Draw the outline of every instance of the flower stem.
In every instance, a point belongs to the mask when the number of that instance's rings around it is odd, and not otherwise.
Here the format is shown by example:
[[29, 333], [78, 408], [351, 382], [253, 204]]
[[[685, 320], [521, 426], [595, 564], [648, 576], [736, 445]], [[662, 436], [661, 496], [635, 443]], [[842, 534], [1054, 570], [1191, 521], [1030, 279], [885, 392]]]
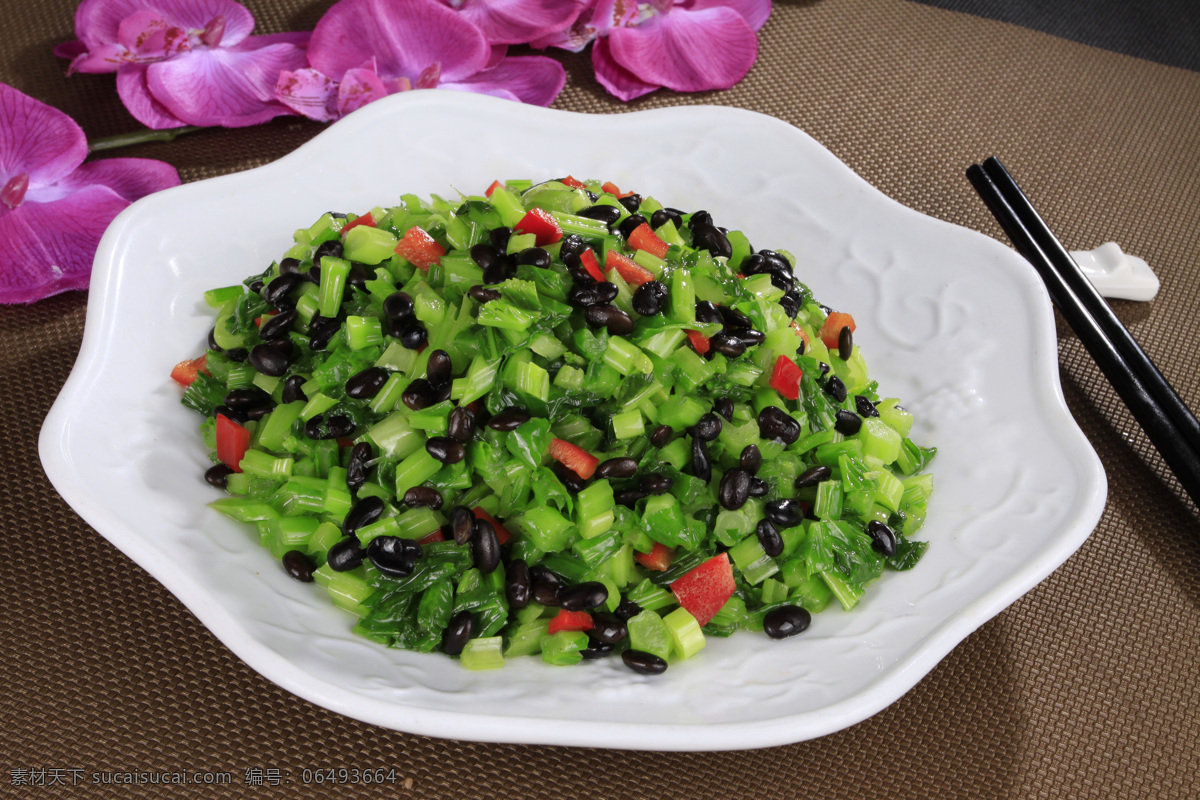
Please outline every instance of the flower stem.
[[204, 129], [202, 126], [183, 126], [181, 127], [158, 130], [146, 130], [104, 137], [91, 141], [88, 146], [89, 152], [96, 152], [124, 147], [147, 142], [170, 142], [180, 135]]

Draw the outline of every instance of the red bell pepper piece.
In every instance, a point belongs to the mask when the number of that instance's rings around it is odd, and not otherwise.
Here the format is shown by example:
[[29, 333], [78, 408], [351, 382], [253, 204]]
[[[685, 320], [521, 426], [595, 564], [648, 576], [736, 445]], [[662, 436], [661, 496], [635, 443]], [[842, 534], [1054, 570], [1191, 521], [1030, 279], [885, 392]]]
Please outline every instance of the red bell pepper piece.
[[605, 278], [604, 274], [599, 265], [598, 260], [593, 250], [590, 248], [580, 255], [580, 260], [582, 264], [594, 280], [598, 282], [603, 282]]
[[441, 530], [439, 529], [417, 540], [417, 543], [421, 545], [431, 544], [443, 541], [445, 541], [445, 537]]
[[490, 198], [493, 192], [498, 188], [504, 188], [504, 184], [498, 180], [494, 180], [490, 186], [485, 190], [485, 196]]
[[560, 631], [587, 631], [594, 629], [594, 622], [590, 614], [585, 611], [574, 611], [560, 610], [558, 614], [549, 621], [547, 631], [551, 635]]
[[840, 333], [843, 327], [849, 327], [852, 333], [856, 328], [854, 320], [850, 314], [842, 312], [831, 312], [826, 319], [819, 334], [821, 339], [830, 350], [834, 350], [838, 348]]
[[727, 552], [722, 553], [709, 559], [683, 575], [671, 584], [670, 588], [681, 606], [696, 618], [697, 623], [702, 626], [708, 623], [725, 604], [734, 593], [736, 586]]
[[673, 549], [666, 546], [660, 543], [655, 543], [650, 553], [635, 552], [635, 558], [645, 568], [658, 571], [666, 571], [673, 559]]
[[574, 471], [577, 475], [586, 480], [592, 477], [599, 463], [599, 459], [575, 445], [562, 439], [554, 438], [549, 447], [549, 452], [552, 457]]
[[582, 182], [569, 175], [560, 181], [562, 184], [578, 189], [586, 189], [586, 185]]
[[376, 222], [371, 213], [367, 213], [357, 217], [355, 220], [344, 225], [339, 234], [344, 238], [349, 231], [358, 226], [376, 227]]
[[602, 184], [602, 191], [613, 195], [619, 198], [621, 198], [635, 194], [632, 192], [623, 192], [614, 184], [610, 182], [606, 182]]
[[174, 367], [171, 372], [170, 377], [182, 386], [189, 387], [194, 381], [199, 372], [208, 372], [206, 366], [206, 354], [195, 359], [187, 360], [181, 362]]
[[787, 356], [779, 355], [776, 361], [769, 384], [772, 388], [776, 389], [781, 396], [787, 399], [798, 400], [800, 380], [803, 374], [802, 370]]
[[511, 532], [501, 523], [485, 511], [482, 507], [476, 506], [473, 510], [476, 519], [484, 519], [491, 523], [496, 531], [498, 543], [502, 545], [506, 543], [512, 536]]
[[216, 414], [216, 442], [218, 459], [227, 466], [236, 472], [241, 472], [240, 463], [249, 447], [251, 435], [249, 430], [222, 414]]
[[690, 329], [685, 329], [686, 334], [693, 349], [700, 355], [705, 355], [710, 349], [710, 343], [708, 338], [698, 331]]
[[637, 250], [644, 250], [659, 258], [665, 258], [670, 246], [656, 234], [648, 223], [643, 223], [631, 232], [627, 240], [630, 246]]
[[396, 245], [395, 251], [422, 270], [427, 270], [433, 265], [440, 263], [440, 259], [445, 253], [445, 249], [425, 231], [417, 226], [413, 226], [404, 235]]
[[540, 247], [555, 243], [561, 240], [563, 236], [562, 230], [557, 221], [551, 213], [541, 208], [534, 208], [525, 215], [513, 228], [515, 233], [533, 233], [536, 237], [536, 245]]
[[633, 286], [638, 286], [655, 279], [653, 274], [631, 259], [618, 253], [613, 250], [609, 250], [606, 255], [605, 266], [606, 271], [616, 270], [626, 282]]

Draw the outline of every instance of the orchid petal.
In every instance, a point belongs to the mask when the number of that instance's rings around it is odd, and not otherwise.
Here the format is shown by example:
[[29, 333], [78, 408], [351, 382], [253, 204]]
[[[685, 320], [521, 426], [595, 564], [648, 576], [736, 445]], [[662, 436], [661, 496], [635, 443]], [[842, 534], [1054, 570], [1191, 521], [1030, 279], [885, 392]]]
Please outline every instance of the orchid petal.
[[337, 113], [340, 118], [369, 103], [387, 96], [388, 91], [376, 72], [373, 63], [369, 66], [353, 69], [346, 72], [337, 90]]
[[68, 75], [78, 72], [99, 74], [116, 72], [122, 64], [130, 62], [129, 55], [126, 49], [118, 44], [109, 44], [100, 46], [77, 56], [73, 59], [68, 69]]
[[123, 64], [117, 72], [116, 82], [118, 94], [123, 104], [133, 117], [148, 127], [155, 130], [179, 127], [187, 124], [174, 115], [152, 95], [148, 87], [147, 72], [149, 64]]
[[493, 68], [501, 63], [507, 55], [508, 45], [492, 45], [490, 49], [489, 58], [483, 69], [489, 69]]
[[140, 10], [123, 20], [119, 27], [118, 44], [129, 52], [129, 59], [138, 62], [148, 62], [166, 59], [190, 49], [190, 44], [186, 30], [170, 24], [160, 12], [149, 10]]
[[251, 34], [255, 24], [253, 15], [244, 7], [233, 0], [172, 0], [160, 4], [150, 0], [85, 0], [77, 9], [75, 17], [75, 33], [91, 50], [119, 41], [119, 33], [122, 21], [140, 11], [159, 11], [169, 24], [190, 31], [202, 31], [217, 15], [225, 18], [225, 28], [222, 43], [226, 46], [234, 46]]
[[281, 72], [275, 87], [274, 95], [277, 100], [297, 113], [314, 120], [324, 122], [334, 121], [340, 116], [337, 108], [338, 92], [338, 83], [314, 69], [307, 68], [298, 70]]
[[697, 11], [715, 7], [728, 7], [738, 12], [752, 29], [756, 31], [760, 30], [768, 18], [772, 10], [772, 0], [690, 0], [685, 5], [685, 9], [691, 11]]
[[57, 57], [73, 61], [78, 57], [87, 53], [87, 45], [81, 40], [76, 39], [60, 43], [53, 48], [53, 54]]
[[612, 59], [643, 81], [660, 85], [678, 91], [700, 91], [730, 88], [746, 76], [757, 57], [757, 37], [746, 21], [738, 12], [726, 7], [714, 7], [697, 11], [677, 9], [666, 15], [656, 16], [637, 26], [613, 29], [608, 40]]
[[51, 203], [26, 202], [17, 209], [0, 214], [0, 239], [6, 243], [0, 250], [0, 304], [30, 303], [64, 291], [87, 288], [95, 251], [102, 234], [112, 219], [130, 203], [108, 187], [98, 185], [88, 187], [67, 197]]
[[131, 202], [158, 191], [180, 185], [180, 178], [174, 166], [158, 160], [139, 158], [108, 158], [85, 163], [57, 184], [59, 188], [75, 192], [94, 185], [104, 185], [124, 200]]
[[282, 114], [291, 114], [290, 109], [275, 100], [274, 91], [280, 73], [286, 70], [293, 71], [305, 67], [305, 50], [290, 43], [264, 43], [265, 37], [250, 37], [236, 47], [202, 48], [147, 66], [147, 86], [152, 96], [161, 103], [169, 113], [191, 125], [241, 127], [259, 124]]
[[592, 63], [596, 79], [609, 93], [626, 102], [645, 95], [659, 88], [659, 86], [642, 80], [614, 60], [609, 50], [609, 38], [595, 40], [592, 53]]
[[573, 24], [569, 27], [531, 41], [533, 47], [541, 49], [554, 47], [580, 53], [591, 41], [607, 36], [614, 27], [622, 27], [633, 23], [639, 18], [640, 12], [636, 0], [595, 0], [580, 13]]
[[308, 53], [310, 65], [326, 75], [340, 76], [372, 57], [377, 59], [379, 76], [385, 80], [404, 77], [414, 81], [429, 64], [441, 62], [442, 80], [452, 82], [466, 78], [482, 69], [488, 63], [490, 51], [484, 35], [465, 18], [434, 0], [342, 0], [330, 8], [316, 25]]
[[491, 44], [522, 44], [557, 32], [569, 27], [579, 15], [586, 4], [584, 0], [467, 0], [458, 9], [459, 13], [478, 27]]
[[442, 84], [443, 88], [469, 91], [503, 97], [534, 105], [549, 106], [564, 88], [566, 77], [565, 70], [557, 60], [543, 56], [521, 56], [507, 58], [498, 67], [480, 72], [463, 81]]
[[0, 138], [0, 185], [6, 184], [11, 178], [23, 172], [29, 174], [29, 186], [33, 188], [55, 182], [75, 169], [87, 156], [87, 143], [82, 129], [67, 115], [5, 84], [0, 83], [0, 118], [3, 122], [3, 134]]

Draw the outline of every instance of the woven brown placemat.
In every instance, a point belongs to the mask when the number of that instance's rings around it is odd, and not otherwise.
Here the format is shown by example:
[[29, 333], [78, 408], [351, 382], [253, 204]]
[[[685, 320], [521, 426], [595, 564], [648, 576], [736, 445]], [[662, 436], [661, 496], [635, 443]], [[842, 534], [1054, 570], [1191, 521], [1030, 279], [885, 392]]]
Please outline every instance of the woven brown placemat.
[[[363, 796], [576, 798], [861, 798], [1197, 797], [1200, 747], [1200, 548], [1196, 513], [1070, 331], [1059, 329], [1060, 364], [1066, 401], [1106, 465], [1111, 489], [1105, 516], [1085, 546], [1046, 581], [965, 641], [899, 702], [857, 726], [813, 742], [741, 753], [646, 753], [463, 743], [407, 735], [358, 723], [301, 701], [255, 674], [227, 650], [169, 593], [80, 520], [49, 486], [37, 461], [37, 430], [76, 358], [87, 295], [73, 292], [27, 307], [0, 307], [1, 530], [6, 556], [0, 563], [0, 770], [0, 794], [35, 798], [56, 791], [108, 798], [132, 794], [128, 787], [91, 784], [110, 772], [204, 770], [228, 773], [232, 785], [134, 791], [145, 796], [325, 797], [330, 788], [301, 784], [301, 769], [321, 767], [395, 768], [398, 783], [356, 788]], [[744, 82], [729, 92], [684, 96], [661, 92], [625, 106], [607, 97], [593, 80], [586, 55], [565, 57], [570, 79], [558, 107], [601, 114], [683, 103], [734, 105], [773, 114], [808, 132], [885, 193], [924, 212], [998, 236], [999, 232], [963, 177], [964, 167], [994, 152], [1004, 159], [1069, 248], [1090, 248], [1110, 239], [1151, 262], [1162, 281], [1161, 295], [1149, 304], [1117, 303], [1118, 312], [1192, 407], [1200, 407], [1200, 202], [1200, 76], [997, 23], [896, 0], [801, 0], [779, 3], [761, 34], [760, 62]], [[111, 76], [64, 76], [49, 48], [70, 37], [74, 0], [11, 7], [0, 44], [0, 80], [65, 110], [94, 138], [136, 128], [115, 97]], [[121, 153], [165, 159], [191, 181], [260, 165], [291, 151], [322, 127], [287, 118], [247, 131], [210, 131]], [[251, 2], [262, 32], [311, 28], [328, 2]], [[61, 786], [17, 786], [32, 779]]]

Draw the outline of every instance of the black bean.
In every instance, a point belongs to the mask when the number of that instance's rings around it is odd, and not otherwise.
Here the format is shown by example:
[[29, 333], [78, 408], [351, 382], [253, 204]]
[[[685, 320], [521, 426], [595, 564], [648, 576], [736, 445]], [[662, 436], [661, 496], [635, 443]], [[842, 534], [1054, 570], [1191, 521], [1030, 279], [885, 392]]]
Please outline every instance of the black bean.
[[633, 193], [622, 197], [618, 198], [618, 202], [628, 211], [632, 214], [636, 213], [641, 203], [641, 195], [637, 193]]
[[559, 256], [560, 260], [565, 261], [569, 258], [576, 258], [589, 248], [589, 244], [582, 237], [577, 234], [572, 233], [564, 236], [560, 243]]
[[579, 651], [581, 656], [585, 660], [597, 660], [608, 656], [615, 652], [615, 645], [601, 641], [593, 635], [593, 632], [588, 632], [588, 647]]
[[510, 265], [506, 259], [498, 259], [483, 270], [482, 280], [485, 285], [493, 285], [501, 283], [510, 277]]
[[244, 412], [248, 420], [259, 420], [266, 416], [271, 410], [271, 408], [263, 406], [247, 409]]
[[838, 343], [838, 355], [843, 360], [848, 360], [853, 353], [854, 345], [853, 338], [853, 334], [849, 326], [843, 326], [839, 332]]
[[471, 287], [468, 291], [469, 296], [481, 304], [500, 299], [501, 295], [499, 291], [485, 287], [481, 285], [476, 285]]
[[321, 274], [321, 267], [318, 261], [311, 266], [310, 265], [307, 275], [309, 281], [315, 284], [320, 284]]
[[295, 307], [295, 301], [288, 295], [300, 282], [300, 276], [293, 274], [283, 274], [270, 281], [264, 288], [262, 294], [263, 299], [276, 308], [283, 310]]
[[898, 542], [895, 532], [887, 525], [877, 520], [871, 520], [866, 527], [866, 532], [871, 536], [873, 548], [888, 557], [895, 556]]
[[799, 489], [817, 485], [821, 481], [829, 479], [833, 473], [829, 466], [821, 465], [817, 465], [807, 469], [796, 478], [794, 484], [795, 488]]
[[317, 569], [317, 565], [312, 563], [312, 559], [299, 551], [289, 551], [283, 554], [283, 569], [287, 570], [288, 574], [301, 583], [312, 583], [312, 572]]
[[818, 362], [818, 366], [822, 377], [823, 378], [828, 375], [831, 369], [830, 365], [824, 362]]
[[320, 243], [314, 252], [313, 256], [313, 260], [316, 264], [325, 256], [330, 256], [340, 258], [344, 256], [344, 247], [342, 242], [338, 239], [333, 239]]
[[679, 229], [682, 215], [675, 209], [662, 208], [656, 211], [652, 215], [650, 221], [651, 227], [656, 230], [660, 228], [669, 221], [673, 223]]
[[626, 478], [631, 477], [637, 472], [638, 464], [636, 459], [628, 457], [617, 457], [602, 462], [595, 468], [594, 477], [598, 479], [609, 478]]
[[673, 429], [667, 425], [660, 425], [652, 432], [649, 438], [652, 445], [657, 448], [664, 447], [670, 441], [674, 434]]
[[799, 525], [803, 517], [803, 510], [798, 501], [791, 499], [781, 499], [767, 502], [764, 507], [765, 517], [780, 528], [787, 528]]
[[593, 205], [578, 212], [578, 215], [591, 219], [599, 220], [610, 226], [618, 220], [622, 213], [621, 209], [616, 206], [605, 204]]
[[453, 540], [458, 544], [464, 544], [470, 540], [475, 526], [476, 518], [471, 509], [465, 506], [457, 505], [451, 509], [449, 516], [449, 524]]
[[722, 321], [729, 330], [748, 330], [753, 328], [753, 322], [745, 313], [733, 308], [722, 306], [717, 308], [721, 315]]
[[723, 508], [730, 510], [736, 510], [742, 507], [748, 499], [750, 486], [750, 473], [739, 467], [735, 467], [726, 472], [720, 483], [718, 493], [718, 501]]
[[693, 436], [691, 448], [691, 463], [693, 474], [697, 477], [706, 482], [711, 478], [711, 462], [705, 441], [701, 438]]
[[847, 396], [847, 389], [845, 385], [838, 376], [834, 375], [827, 380], [825, 387], [825, 391], [839, 403], [843, 402]]
[[650, 280], [639, 286], [633, 293], [632, 304], [634, 311], [643, 316], [653, 316], [660, 313], [663, 305], [668, 297], [668, 291], [665, 285], [656, 280]]
[[345, 384], [345, 392], [347, 396], [356, 399], [369, 399], [375, 397], [389, 378], [389, 372], [381, 367], [370, 367], [350, 377]]
[[800, 294], [794, 290], [785, 291], [785, 294], [779, 299], [778, 303], [784, 310], [788, 317], [794, 319], [797, 315], [801, 306], [801, 299]]
[[417, 486], [406, 491], [402, 499], [403, 503], [410, 508], [427, 507], [436, 510], [442, 508], [444, 501], [443, 495], [438, 490], [431, 487]]
[[316, 565], [309, 556], [299, 550], [289, 550], [282, 556], [282, 563], [289, 576], [300, 582], [314, 582], [313, 573], [316, 569]]
[[327, 427], [323, 415], [318, 414], [308, 420], [304, 426], [305, 435], [309, 438], [315, 440], [322, 440], [330, 438]]
[[402, 345], [408, 349], [419, 349], [428, 341], [428, 332], [424, 325], [415, 319], [406, 323], [401, 330], [399, 338]]
[[485, 574], [492, 572], [500, 562], [500, 546], [495, 528], [490, 521], [483, 519], [477, 519], [474, 523], [474, 529], [470, 541], [473, 563], [475, 567]]
[[385, 315], [390, 318], [400, 320], [407, 319], [413, 315], [415, 307], [413, 299], [408, 293], [402, 291], [398, 291], [388, 296], [384, 301], [383, 308]]
[[584, 611], [593, 609], [605, 603], [608, 597], [608, 590], [603, 583], [596, 581], [589, 581], [569, 587], [564, 588], [559, 591], [559, 597], [560, 607], [568, 611]]
[[736, 335], [726, 331], [720, 331], [709, 339], [710, 349], [723, 355], [729, 358], [735, 358], [742, 355], [746, 349], [746, 344], [741, 341]]
[[766, 518], [759, 521], [756, 527], [756, 536], [766, 555], [773, 558], [778, 556], [783, 552], [784, 542], [775, 524]]
[[365, 556], [365, 552], [356, 536], [348, 536], [332, 546], [327, 555], [327, 562], [331, 570], [342, 572], [354, 569], [361, 565]]
[[313, 316], [309, 324], [308, 332], [310, 339], [310, 348], [316, 351], [325, 349], [328, 343], [341, 328], [341, 323], [338, 319], [331, 317], [324, 317], [318, 314]]
[[750, 329], [730, 331], [730, 334], [733, 336], [746, 347], [755, 346], [761, 344], [765, 341], [765, 334], [760, 331]]
[[588, 306], [584, 310], [584, 317], [586, 322], [593, 327], [605, 327], [611, 335], [626, 335], [633, 331], [633, 319], [623, 311], [612, 305], [597, 304]]
[[766, 495], [770, 489], [770, 484], [763, 479], [751, 476], [749, 492], [749, 497], [761, 497]]
[[224, 350], [216, 343], [215, 336], [215, 325], [209, 331], [207, 337], [207, 349], [218, 352], [222, 352]]
[[521, 558], [511, 560], [507, 565], [505, 579], [505, 590], [510, 609], [520, 609], [528, 606], [532, 599], [532, 579], [527, 563]]
[[878, 417], [879, 413], [874, 403], [867, 397], [863, 395], [855, 395], [855, 402], [857, 413], [864, 418], [869, 417]]
[[626, 639], [628, 631], [625, 621], [606, 611], [599, 611], [592, 615], [594, 626], [590, 634], [600, 641], [609, 644], [616, 644]]
[[726, 235], [713, 225], [698, 225], [692, 224], [693, 244], [697, 249], [706, 249], [715, 256], [729, 258], [732, 254], [732, 247]]
[[626, 489], [614, 492], [614, 498], [615, 502], [626, 507], [633, 508], [637, 502], [646, 497], [648, 493], [640, 489]]
[[427, 452], [437, 460], [443, 463], [450, 464], [460, 463], [465, 457], [466, 453], [462, 444], [447, 436], [430, 437], [425, 444]]
[[651, 675], [663, 674], [667, 668], [667, 662], [658, 656], [648, 652], [637, 650], [629, 649], [622, 652], [622, 661], [632, 670], [640, 674]]
[[691, 214], [688, 221], [688, 227], [692, 229], [699, 225], [712, 225], [712, 218], [710, 213], [705, 210], [698, 210]]
[[281, 393], [281, 402], [284, 404], [300, 401], [308, 401], [301, 387], [306, 382], [304, 377], [300, 375], [294, 375], [285, 379]]
[[586, 487], [586, 481], [571, 469], [560, 462], [556, 461], [552, 464], [551, 468], [554, 473], [563, 484], [570, 494], [577, 494]]
[[347, 285], [361, 290], [365, 290], [365, 282], [375, 279], [375, 272], [364, 264], [357, 262], [353, 262], [347, 275], [346, 282]]
[[456, 441], [465, 444], [471, 440], [474, 434], [476, 425], [474, 412], [466, 406], [458, 406], [450, 411], [447, 432], [450, 437]]
[[210, 485], [216, 488], [225, 489], [227, 485], [227, 477], [235, 471], [231, 468], [223, 463], [219, 463], [213, 465], [205, 471], [204, 476], [205, 481]]
[[441, 646], [443, 652], [451, 656], [461, 654], [467, 643], [473, 635], [475, 626], [474, 618], [469, 609], [464, 609], [453, 616], [449, 622], [443, 633]]
[[232, 348], [224, 352], [226, 356], [229, 360], [236, 362], [243, 362], [247, 360], [249, 355], [249, 350], [245, 348]]
[[547, 268], [550, 266], [552, 259], [549, 253], [544, 249], [540, 247], [532, 247], [522, 250], [517, 256], [517, 265], [528, 265], [540, 268]]
[[647, 219], [639, 214], [632, 214], [624, 219], [618, 226], [617, 230], [622, 237], [627, 239], [631, 233], [643, 224], [647, 223]]
[[260, 337], [264, 340], [270, 340], [287, 336], [289, 330], [298, 317], [298, 312], [293, 308], [281, 312], [271, 317], [265, 321], [259, 330]]
[[759, 448], [754, 443], [746, 446], [740, 454], [739, 463], [742, 469], [752, 476], [756, 474], [762, 462], [762, 457]]
[[847, 436], [851, 436], [857, 433], [861, 429], [862, 423], [862, 418], [852, 411], [841, 409], [835, 413], [835, 430]]
[[640, 479], [638, 486], [640, 491], [650, 495], [660, 494], [664, 494], [670, 491], [673, 485], [673, 479], [667, 475], [654, 472], [644, 474]]
[[804, 608], [793, 605], [784, 605], [772, 610], [765, 615], [763, 622], [763, 630], [770, 637], [776, 639], [783, 639], [800, 633], [807, 629], [811, 622], [811, 614]]
[[731, 422], [735, 408], [734, 401], [730, 398], [720, 398], [714, 402], [713, 410], [727, 421]]
[[367, 462], [372, 456], [371, 446], [365, 442], [361, 442], [352, 446], [346, 465], [348, 487], [356, 493], [365, 483], [368, 469]]
[[214, 419], [218, 416], [223, 416], [240, 424], [245, 422], [249, 419], [248, 415], [241, 411], [221, 405], [214, 408], [212, 414]]
[[617, 287], [609, 281], [585, 284], [575, 283], [568, 292], [567, 300], [569, 304], [579, 308], [586, 308], [590, 306], [610, 303], [618, 294]]
[[507, 227], [502, 226], [492, 229], [489, 233], [489, 241], [494, 248], [501, 253], [506, 253], [508, 241], [511, 235], [511, 229]]
[[623, 597], [614, 611], [614, 616], [623, 621], [627, 621], [641, 613], [642, 609], [639, 604], [630, 599]]
[[251, 349], [248, 358], [249, 363], [260, 373], [273, 377], [279, 377], [285, 374], [289, 365], [288, 357], [278, 349], [268, 344], [258, 344]]
[[700, 300], [695, 302], [695, 311], [696, 321], [700, 323], [721, 323], [723, 319], [720, 311], [716, 305], [709, 301]]
[[469, 252], [472, 258], [475, 262], [482, 270], [486, 270], [494, 264], [503, 259], [504, 255], [502, 251], [490, 244], [481, 242], [471, 247]]
[[487, 426], [494, 430], [505, 432], [514, 430], [518, 428], [530, 419], [530, 415], [525, 410], [515, 406], [510, 406], [495, 415], [488, 421]]
[[368, 496], [357, 502], [346, 515], [342, 526], [344, 533], [348, 535], [353, 534], [360, 528], [373, 522], [380, 518], [386, 506], [385, 502], [378, 496]]
[[761, 437], [768, 440], [777, 439], [787, 444], [791, 444], [798, 440], [801, 432], [801, 426], [797, 421], [784, 411], [776, 406], [768, 406], [762, 410], [758, 416], [757, 420]]
[[434, 389], [426, 379], [419, 378], [412, 381], [402, 394], [401, 399], [406, 406], [413, 410], [421, 410], [433, 404]]
[[536, 566], [530, 568], [532, 583], [532, 592], [533, 600], [541, 605], [549, 607], [559, 607], [558, 594], [563, 584], [560, 577], [542, 567]]
[[451, 358], [445, 350], [438, 349], [431, 352], [426, 367], [426, 377], [434, 386], [449, 382], [452, 378], [453, 367]]
[[266, 406], [274, 406], [271, 396], [256, 386], [252, 386], [230, 390], [224, 397], [224, 405], [232, 409], [244, 410]]
[[423, 554], [421, 547], [412, 540], [396, 536], [379, 536], [371, 540], [366, 549], [367, 557], [380, 572], [390, 577], [401, 578], [411, 575], [415, 567], [415, 563]]
[[700, 438], [707, 442], [715, 440], [721, 432], [722, 426], [721, 417], [714, 413], [710, 412], [703, 415], [698, 421], [692, 429], [692, 436]]

